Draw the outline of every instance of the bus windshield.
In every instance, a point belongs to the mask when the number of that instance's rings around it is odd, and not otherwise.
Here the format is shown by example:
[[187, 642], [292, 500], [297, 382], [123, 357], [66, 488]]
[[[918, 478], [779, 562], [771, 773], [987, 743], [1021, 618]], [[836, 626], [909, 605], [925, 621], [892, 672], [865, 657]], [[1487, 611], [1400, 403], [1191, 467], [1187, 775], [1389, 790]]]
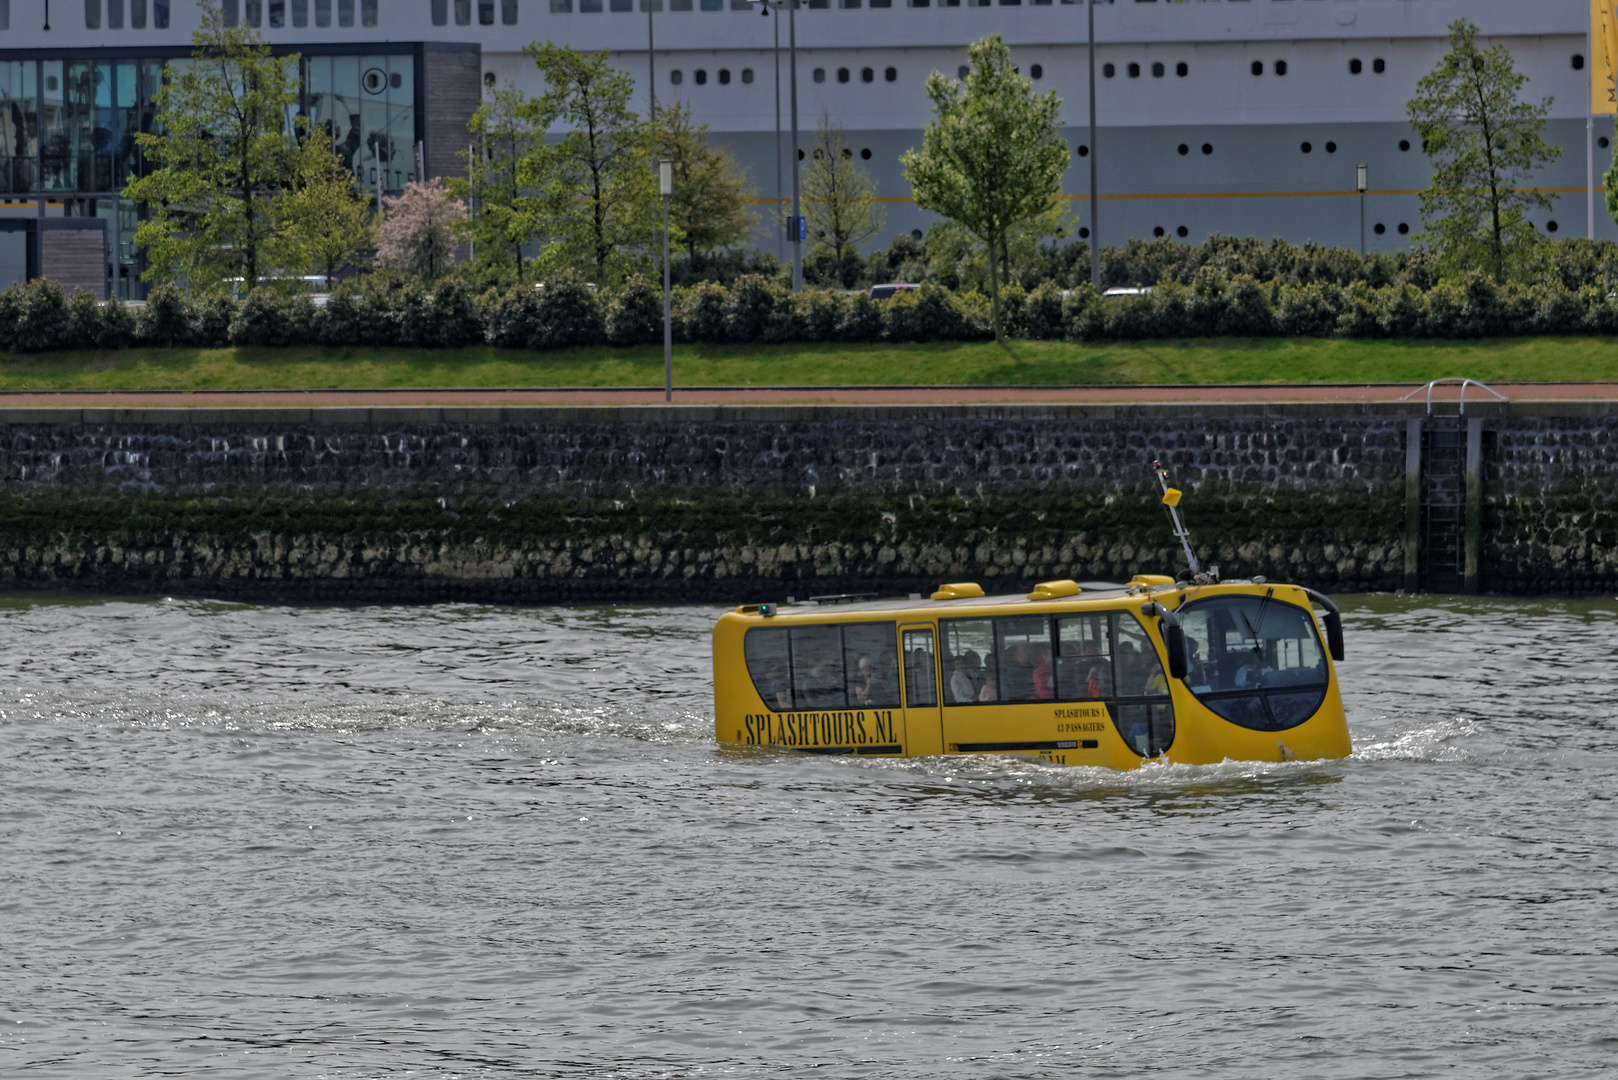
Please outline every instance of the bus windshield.
[[1186, 636], [1189, 656], [1187, 686], [1212, 712], [1233, 723], [1253, 730], [1280, 731], [1303, 723], [1318, 710], [1326, 694], [1329, 678], [1325, 655], [1311, 613], [1297, 606], [1266, 596], [1243, 595], [1212, 598], [1184, 605], [1177, 613]]

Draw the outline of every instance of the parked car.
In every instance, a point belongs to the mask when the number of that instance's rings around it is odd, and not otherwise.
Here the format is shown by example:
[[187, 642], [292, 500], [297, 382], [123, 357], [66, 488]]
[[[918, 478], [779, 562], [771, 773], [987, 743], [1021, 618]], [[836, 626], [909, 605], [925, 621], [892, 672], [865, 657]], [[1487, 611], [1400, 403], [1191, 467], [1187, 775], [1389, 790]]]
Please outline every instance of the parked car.
[[911, 283], [891, 283], [887, 284], [872, 285], [869, 296], [873, 299], [887, 299], [898, 293], [917, 290], [920, 285]]

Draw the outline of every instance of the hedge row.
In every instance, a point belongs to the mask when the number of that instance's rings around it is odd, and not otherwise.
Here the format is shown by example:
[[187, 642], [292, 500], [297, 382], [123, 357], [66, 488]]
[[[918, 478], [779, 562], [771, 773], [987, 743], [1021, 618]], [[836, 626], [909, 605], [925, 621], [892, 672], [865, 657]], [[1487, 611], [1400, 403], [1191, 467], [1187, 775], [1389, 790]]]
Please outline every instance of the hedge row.
[[[55, 282], [37, 281], [0, 292], [0, 350], [115, 349], [137, 345], [172, 347], [355, 345], [445, 348], [486, 344], [529, 351], [601, 344], [637, 345], [660, 342], [663, 334], [661, 290], [640, 278], [609, 295], [569, 278], [478, 295], [453, 278], [429, 287], [412, 278], [375, 274], [340, 286], [322, 308], [305, 297], [258, 289], [240, 303], [220, 298], [193, 300], [169, 285], [154, 289], [144, 310], [97, 302], [83, 291], [69, 298]], [[1533, 286], [1495, 284], [1481, 275], [1423, 290], [1409, 284], [1340, 286], [1329, 281], [1295, 285], [1203, 270], [1190, 285], [1168, 282], [1137, 298], [1102, 300], [1088, 286], [1065, 291], [1048, 282], [1027, 293], [1013, 285], [1002, 293], [1007, 332], [1022, 338], [1089, 341], [1231, 336], [1466, 337], [1618, 331], [1618, 304], [1600, 288], [1569, 289], [1555, 278]], [[975, 292], [958, 294], [930, 284], [885, 301], [824, 291], [797, 294], [761, 276], [745, 275], [729, 289], [710, 282], [675, 290], [673, 329], [677, 341], [711, 343], [970, 341], [991, 337], [988, 299]]]

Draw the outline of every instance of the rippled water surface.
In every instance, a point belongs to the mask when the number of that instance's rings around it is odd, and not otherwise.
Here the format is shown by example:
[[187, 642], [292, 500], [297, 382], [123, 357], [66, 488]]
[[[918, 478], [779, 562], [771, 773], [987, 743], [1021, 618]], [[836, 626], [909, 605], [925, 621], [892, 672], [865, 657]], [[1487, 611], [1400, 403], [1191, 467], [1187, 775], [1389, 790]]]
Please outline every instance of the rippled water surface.
[[873, 761], [720, 750], [711, 739], [707, 609], [270, 608], [185, 602], [9, 603], [0, 615], [0, 1076], [87, 1077], [818, 1076], [887, 1078], [1096, 1076], [1278, 1077], [1573, 1076], [1618, 1064], [1614, 604], [1403, 601], [1385, 597], [1346, 603], [1350, 660], [1342, 667], [1356, 754], [1346, 762], [1153, 768], [1134, 774], [1059, 769], [1012, 759]]

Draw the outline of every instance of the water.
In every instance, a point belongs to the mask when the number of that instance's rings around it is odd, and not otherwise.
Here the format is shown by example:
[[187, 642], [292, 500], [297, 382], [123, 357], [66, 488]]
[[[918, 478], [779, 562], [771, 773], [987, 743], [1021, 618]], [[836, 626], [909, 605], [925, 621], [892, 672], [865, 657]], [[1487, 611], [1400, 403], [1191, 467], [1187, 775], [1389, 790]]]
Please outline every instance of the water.
[[711, 741], [706, 609], [270, 608], [188, 602], [0, 604], [0, 1075], [8, 1077], [800, 1077], [1256, 1077], [1574, 1076], [1618, 1063], [1618, 939], [1614, 938], [1615, 604], [1379, 600], [1346, 604], [1350, 660], [1342, 667], [1356, 756], [1344, 762], [1153, 768], [1137, 774], [1057, 769], [1014, 759], [875, 761], [722, 750]]

